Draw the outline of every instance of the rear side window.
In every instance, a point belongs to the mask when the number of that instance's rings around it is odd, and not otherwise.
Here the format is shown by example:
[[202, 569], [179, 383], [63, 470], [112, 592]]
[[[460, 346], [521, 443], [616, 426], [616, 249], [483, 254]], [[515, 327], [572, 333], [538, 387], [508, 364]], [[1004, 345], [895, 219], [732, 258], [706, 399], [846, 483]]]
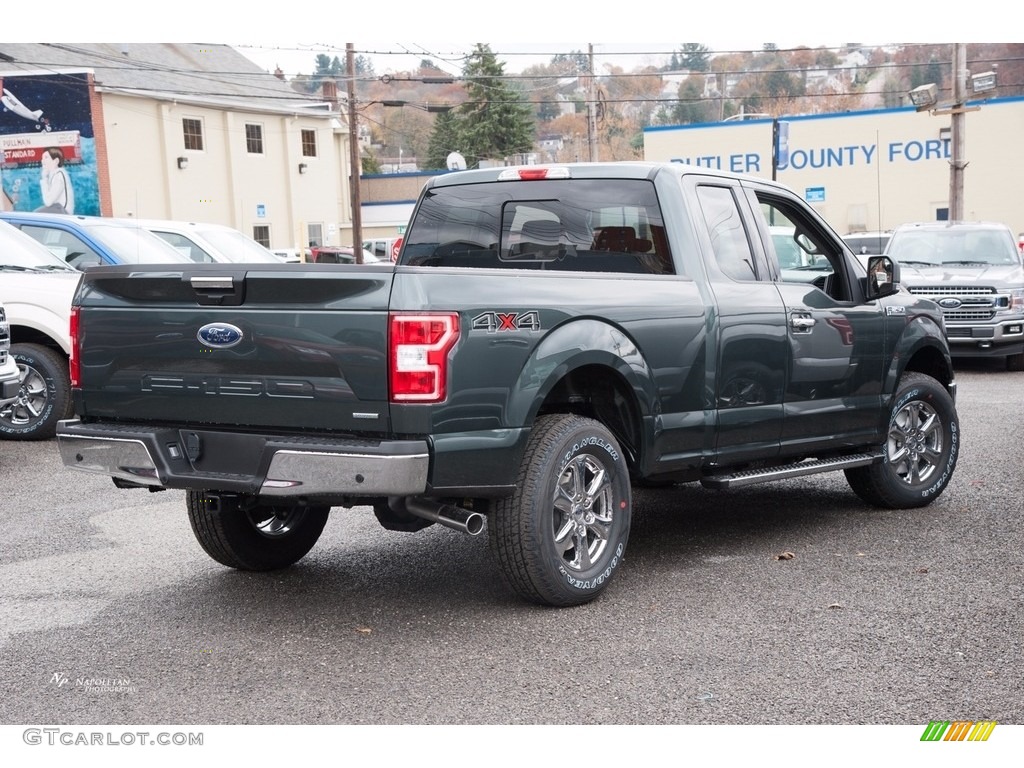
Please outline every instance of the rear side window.
[[24, 225], [21, 230], [31, 236], [45, 246], [56, 256], [71, 265], [77, 267], [86, 263], [103, 263], [104, 259], [89, 244], [73, 233], [57, 228], [33, 225]]
[[422, 201], [406, 237], [401, 263], [416, 266], [550, 270], [651, 274], [673, 274], [674, 270], [661, 214], [652, 183], [642, 180], [573, 180], [513, 181], [430, 189]]

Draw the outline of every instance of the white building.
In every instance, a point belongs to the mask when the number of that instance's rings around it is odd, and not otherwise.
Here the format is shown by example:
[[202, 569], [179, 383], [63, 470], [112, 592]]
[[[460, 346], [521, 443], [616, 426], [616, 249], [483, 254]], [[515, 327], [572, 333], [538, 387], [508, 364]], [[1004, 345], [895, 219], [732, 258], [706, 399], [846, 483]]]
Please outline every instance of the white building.
[[[779, 118], [788, 131], [788, 153], [775, 170], [775, 178], [801, 194], [841, 233], [890, 229], [904, 222], [947, 219], [950, 195], [950, 115], [906, 108]], [[1002, 221], [1018, 232], [1024, 232], [1024, 208], [1015, 189], [1024, 177], [1024, 155], [1016, 148], [1024, 125], [1024, 97], [970, 102], [964, 118], [964, 219]], [[646, 128], [644, 134], [645, 160], [672, 161], [772, 178], [773, 122], [770, 118], [746, 121]]]
[[[0, 115], [0, 148], [4, 149], [2, 173], [5, 206], [33, 210], [41, 154], [52, 141], [63, 149], [74, 188], [77, 213], [126, 217], [203, 221], [229, 225], [274, 248], [304, 247], [310, 244], [351, 244], [348, 127], [335, 103], [298, 92], [227, 45], [130, 43], [126, 44], [0, 43], [0, 77], [6, 104], [11, 93], [27, 108], [25, 113], [6, 109]], [[42, 116], [34, 121], [24, 117], [38, 111]]]

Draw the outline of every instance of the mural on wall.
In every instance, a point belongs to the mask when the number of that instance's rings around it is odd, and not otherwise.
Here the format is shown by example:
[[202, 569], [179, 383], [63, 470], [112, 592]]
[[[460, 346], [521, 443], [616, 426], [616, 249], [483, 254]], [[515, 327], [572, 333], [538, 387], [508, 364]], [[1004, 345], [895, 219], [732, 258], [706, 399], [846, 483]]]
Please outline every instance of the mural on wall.
[[100, 207], [94, 136], [87, 78], [85, 74], [0, 75], [0, 210], [36, 211], [40, 210], [99, 216]]

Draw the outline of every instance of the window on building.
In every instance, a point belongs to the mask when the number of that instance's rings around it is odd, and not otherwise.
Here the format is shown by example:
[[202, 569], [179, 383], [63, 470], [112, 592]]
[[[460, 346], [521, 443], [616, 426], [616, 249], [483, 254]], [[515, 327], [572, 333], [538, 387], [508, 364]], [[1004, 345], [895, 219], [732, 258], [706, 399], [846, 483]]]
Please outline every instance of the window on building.
[[246, 123], [245, 129], [247, 152], [251, 154], [264, 154], [263, 141], [262, 126], [258, 124]]
[[270, 227], [266, 225], [254, 225], [253, 230], [253, 239], [261, 245], [267, 248], [270, 248]]
[[184, 144], [185, 150], [193, 150], [202, 151], [204, 148], [203, 135], [203, 125], [202, 120], [195, 118], [182, 118]]
[[310, 247], [315, 247], [324, 245], [323, 236], [323, 229], [322, 224], [316, 223], [309, 223], [307, 227], [308, 243]]
[[316, 134], [315, 130], [308, 130], [304, 129], [301, 132], [302, 155], [306, 157], [317, 157]]

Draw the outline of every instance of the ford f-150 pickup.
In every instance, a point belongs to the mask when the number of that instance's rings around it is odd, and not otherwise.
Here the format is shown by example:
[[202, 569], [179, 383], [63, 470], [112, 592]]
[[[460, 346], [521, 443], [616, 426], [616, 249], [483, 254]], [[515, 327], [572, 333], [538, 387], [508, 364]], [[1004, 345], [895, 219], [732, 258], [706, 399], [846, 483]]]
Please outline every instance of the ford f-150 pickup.
[[[97, 267], [85, 273], [73, 304], [71, 376], [76, 417], [59, 423], [59, 447], [66, 466], [111, 476], [121, 488], [185, 489], [188, 516], [200, 545], [218, 562], [238, 569], [269, 570], [291, 565], [312, 550], [334, 507], [371, 509], [385, 529], [411, 532], [436, 523], [473, 535], [486, 531], [500, 572], [510, 588], [527, 601], [558, 607], [583, 603], [605, 591], [626, 557], [634, 485], [696, 482], [718, 490], [830, 471], [843, 471], [853, 492], [868, 505], [901, 509], [926, 505], [941, 494], [953, 475], [960, 446], [954, 376], [940, 308], [900, 287], [898, 262], [874, 255], [863, 266], [822, 217], [790, 190], [774, 182], [670, 163], [583, 163], [458, 171], [433, 178], [420, 194], [396, 263], [367, 265], [223, 264]], [[803, 256], [780, 263], [775, 246], [781, 232]]]

